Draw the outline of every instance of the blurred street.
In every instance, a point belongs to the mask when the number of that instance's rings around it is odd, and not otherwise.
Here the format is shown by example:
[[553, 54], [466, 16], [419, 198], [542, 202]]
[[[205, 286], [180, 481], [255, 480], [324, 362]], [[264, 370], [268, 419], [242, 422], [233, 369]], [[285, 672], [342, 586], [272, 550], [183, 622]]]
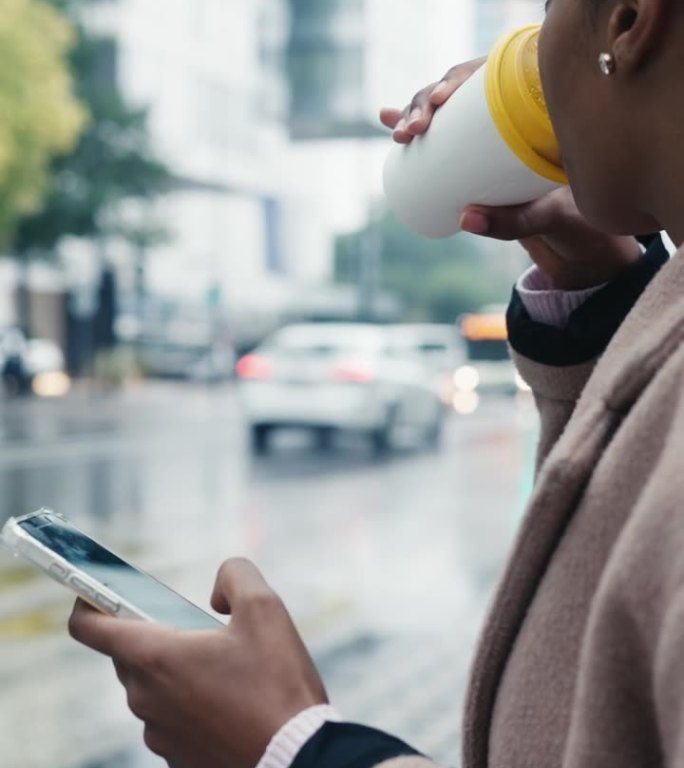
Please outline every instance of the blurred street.
[[[457, 765], [461, 703], [471, 654], [486, 603], [520, 519], [531, 482], [536, 423], [531, 403], [508, 398], [486, 400], [471, 417], [450, 415], [441, 450], [430, 452], [405, 447], [382, 459], [373, 458], [364, 440], [342, 437], [329, 452], [318, 451], [304, 434], [277, 434], [271, 455], [257, 459], [250, 456], [236, 390], [232, 383], [215, 388], [147, 382], [108, 395], [79, 387], [66, 399], [1, 402], [0, 519], [48, 505], [205, 607], [217, 567], [226, 556], [243, 555], [254, 560], [286, 601], [319, 664], [332, 700], [347, 718], [388, 729], [449, 766]], [[0, 558], [0, 753], [7, 768], [152, 768], [163, 764], [139, 747], [141, 727], [131, 716], [109, 663], [71, 642], [64, 628], [72, 600], [66, 590], [1, 553]]]
[[[385, 200], [383, 171], [394, 142], [381, 108], [401, 110], [415, 92], [457, 64], [485, 55], [505, 32], [542, 20], [542, 4], [526, 0], [175, 0], [161, 4], [154, 0], [1, 0], [0, 48], [7, 76], [0, 80], [0, 519], [50, 507], [114, 550], [206, 608], [219, 564], [232, 555], [253, 559], [287, 604], [321, 671], [332, 701], [346, 718], [389, 730], [446, 766], [458, 766], [461, 712], [468, 670], [488, 602], [532, 489], [537, 422], [531, 396], [509, 357], [505, 313], [512, 285], [530, 261], [521, 246], [467, 234], [431, 240], [405, 228]], [[134, 719], [109, 661], [73, 643], [66, 627], [74, 597], [66, 590], [0, 548], [0, 768], [164, 768], [142, 745], [142, 724]], [[308, 426], [313, 434], [280, 431], [282, 425]], [[450, 408], [440, 443], [444, 403]]]

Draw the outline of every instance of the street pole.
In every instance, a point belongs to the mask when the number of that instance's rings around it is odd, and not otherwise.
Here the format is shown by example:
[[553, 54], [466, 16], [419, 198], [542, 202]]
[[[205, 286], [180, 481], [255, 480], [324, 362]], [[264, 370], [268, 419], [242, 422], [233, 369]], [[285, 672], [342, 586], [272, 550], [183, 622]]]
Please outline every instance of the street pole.
[[381, 269], [382, 246], [379, 227], [371, 214], [366, 228], [361, 235], [359, 246], [358, 314], [361, 321], [373, 322], [378, 319], [376, 309], [379, 288]]
[[382, 262], [382, 240], [380, 223], [377, 219], [372, 193], [365, 153], [367, 145], [363, 140], [359, 140], [357, 147], [359, 190], [366, 203], [367, 217], [366, 225], [362, 228], [358, 246], [357, 297], [357, 308], [358, 320], [366, 322], [374, 322], [378, 320], [377, 311], [378, 295], [380, 286]]

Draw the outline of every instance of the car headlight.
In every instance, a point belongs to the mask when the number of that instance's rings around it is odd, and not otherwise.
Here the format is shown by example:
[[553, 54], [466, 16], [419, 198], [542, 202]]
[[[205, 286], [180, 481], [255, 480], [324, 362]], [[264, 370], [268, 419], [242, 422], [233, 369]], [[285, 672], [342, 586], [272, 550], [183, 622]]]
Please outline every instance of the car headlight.
[[474, 391], [458, 391], [453, 394], [452, 403], [453, 410], [457, 413], [464, 416], [474, 414], [479, 407], [480, 399], [479, 395]]
[[477, 370], [471, 366], [462, 366], [455, 371], [452, 379], [455, 390], [463, 392], [472, 392], [477, 389], [480, 382], [480, 376]]
[[35, 395], [48, 398], [53, 397], [61, 397], [67, 394], [71, 387], [71, 381], [68, 375], [60, 371], [39, 373], [32, 379], [32, 388]]

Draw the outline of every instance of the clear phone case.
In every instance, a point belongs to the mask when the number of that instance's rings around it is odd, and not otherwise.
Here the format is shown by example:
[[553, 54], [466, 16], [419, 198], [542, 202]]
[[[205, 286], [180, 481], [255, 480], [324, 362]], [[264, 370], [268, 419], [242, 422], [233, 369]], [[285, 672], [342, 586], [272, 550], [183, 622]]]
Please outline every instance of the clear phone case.
[[107, 614], [124, 618], [152, 620], [152, 619], [103, 585], [31, 536], [19, 524], [25, 520], [47, 514], [63, 519], [61, 515], [46, 509], [42, 509], [23, 516], [9, 519], [0, 532], [0, 540], [15, 555], [33, 564], [53, 579], [71, 589], [75, 594], [93, 607]]

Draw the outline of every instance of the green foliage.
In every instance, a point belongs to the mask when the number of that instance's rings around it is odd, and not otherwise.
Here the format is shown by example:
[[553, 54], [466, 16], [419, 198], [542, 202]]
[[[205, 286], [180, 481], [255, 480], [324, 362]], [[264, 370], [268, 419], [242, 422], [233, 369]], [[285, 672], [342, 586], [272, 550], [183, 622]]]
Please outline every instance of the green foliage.
[[10, 242], [18, 217], [37, 211], [48, 188], [51, 160], [56, 155], [71, 151], [86, 122], [86, 112], [75, 98], [66, 59], [73, 40], [72, 28], [62, 14], [41, 0], [0, 0], [0, 159], [0, 247]]
[[484, 257], [474, 238], [462, 235], [444, 240], [428, 240], [408, 231], [391, 214], [386, 214], [363, 231], [339, 236], [336, 243], [335, 277], [337, 282], [352, 284], [358, 282], [360, 271], [359, 259], [364, 251], [363, 238], [370, 235], [376, 242], [380, 256], [379, 288], [392, 292], [400, 297], [405, 307], [405, 320], [451, 323], [462, 313], [472, 311], [485, 304], [506, 302], [510, 289], [509, 278], [492, 268], [490, 261]]
[[145, 111], [132, 109], [124, 102], [116, 85], [114, 43], [108, 39], [91, 37], [78, 21], [78, 11], [81, 3], [74, 0], [50, 0], [52, 4], [73, 16], [76, 32], [76, 43], [71, 53], [70, 62], [76, 83], [77, 95], [90, 111], [90, 121], [73, 152], [54, 161], [53, 168], [53, 183], [43, 206], [39, 211], [21, 221], [16, 233], [14, 244], [18, 253], [50, 253], [60, 238], [66, 235], [89, 237], [113, 233], [127, 235], [124, 227], [118, 228], [112, 222], [112, 214], [118, 202], [130, 198], [149, 199], [167, 189], [171, 178], [164, 165], [155, 158], [149, 145]]
[[503, 293], [498, 278], [475, 265], [456, 261], [442, 264], [435, 267], [427, 277], [424, 292], [425, 311], [428, 319], [441, 323], [452, 323], [461, 314], [478, 310], [484, 305], [503, 302], [511, 286], [507, 286]]

